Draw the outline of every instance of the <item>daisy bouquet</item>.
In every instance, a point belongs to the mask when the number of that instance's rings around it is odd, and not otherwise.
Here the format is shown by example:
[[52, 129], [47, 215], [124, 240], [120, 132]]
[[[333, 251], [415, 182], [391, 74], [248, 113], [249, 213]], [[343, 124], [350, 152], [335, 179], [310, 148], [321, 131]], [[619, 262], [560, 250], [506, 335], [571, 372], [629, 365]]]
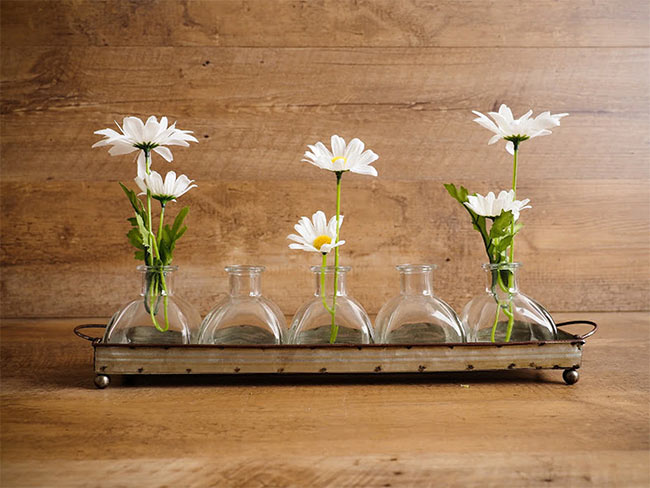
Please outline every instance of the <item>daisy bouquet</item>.
[[[514, 262], [514, 238], [523, 226], [519, 221], [521, 211], [530, 207], [528, 199], [517, 200], [518, 153], [521, 143], [539, 136], [550, 135], [552, 129], [560, 125], [560, 120], [569, 114], [564, 113], [553, 115], [549, 112], [544, 112], [532, 119], [532, 109], [516, 120], [510, 108], [502, 104], [497, 112], [489, 112], [490, 117], [476, 111], [472, 111], [476, 115], [475, 122], [494, 133], [488, 142], [490, 145], [502, 140], [506, 141], [505, 150], [513, 156], [512, 188], [495, 194], [491, 191], [484, 196], [478, 193], [470, 194], [468, 190], [462, 186], [458, 189], [453, 183], [444, 185], [451, 196], [458, 201], [469, 214], [474, 228], [480, 233], [490, 264], [496, 265]], [[507, 294], [512, 287], [513, 277], [511, 270], [505, 267], [493, 275], [492, 289], [496, 298], [497, 287]], [[491, 336], [493, 343], [500, 313], [502, 312], [509, 318], [505, 338], [507, 343], [510, 339], [514, 322], [511, 302], [505, 305], [500, 303], [497, 309]]]
[[[311, 219], [303, 216], [294, 227], [298, 234], [292, 234], [287, 237], [292, 241], [289, 248], [322, 254], [322, 264], [320, 276], [321, 284], [321, 296], [323, 305], [331, 316], [330, 343], [335, 343], [338, 332], [338, 326], [336, 320], [336, 301], [338, 285], [340, 250], [345, 241], [340, 239], [340, 231], [343, 220], [341, 213], [341, 185], [343, 175], [348, 172], [366, 175], [377, 176], [377, 171], [371, 164], [379, 158], [372, 150], [366, 149], [363, 142], [356, 138], [352, 139], [348, 145], [343, 138], [333, 134], [331, 138], [331, 149], [326, 147], [322, 142], [318, 142], [314, 145], [308, 145], [309, 150], [305, 152], [303, 161], [330, 172], [336, 176], [336, 214], [328, 221], [325, 213], [320, 210], [314, 213]], [[325, 273], [328, 255], [334, 251], [334, 291], [331, 304], [327, 302], [324, 292], [325, 282]]]
[[[169, 330], [167, 285], [165, 281], [165, 267], [171, 265], [176, 242], [188, 229], [182, 224], [189, 211], [189, 207], [184, 207], [179, 211], [171, 225], [164, 223], [166, 206], [197, 185], [185, 175], [177, 176], [174, 171], [169, 171], [163, 180], [162, 175], [152, 169], [152, 153], [156, 153], [168, 162], [173, 161], [172, 151], [166, 146], [176, 145], [188, 147], [190, 142], [199, 142], [191, 135], [192, 131], [177, 129], [175, 123], [168, 127], [167, 117], [161, 117], [160, 121], [154, 116], [149, 117], [145, 123], [137, 117], [124, 117], [121, 127], [116, 121], [119, 132], [110, 128], [94, 131], [105, 138], [95, 143], [92, 147], [110, 146], [109, 154], [113, 156], [136, 153], [137, 175], [134, 180], [140, 194], [119, 183], [130, 203], [135, 215], [127, 220], [132, 226], [127, 235], [129, 242], [136, 248], [135, 259], [143, 261], [147, 268], [147, 287], [144, 304], [151, 317], [153, 324], [160, 332]], [[155, 317], [156, 309], [161, 295], [163, 299], [165, 324], [159, 324]], [[152, 207], [153, 200], [158, 202], [160, 209], [157, 226], [155, 223]]]

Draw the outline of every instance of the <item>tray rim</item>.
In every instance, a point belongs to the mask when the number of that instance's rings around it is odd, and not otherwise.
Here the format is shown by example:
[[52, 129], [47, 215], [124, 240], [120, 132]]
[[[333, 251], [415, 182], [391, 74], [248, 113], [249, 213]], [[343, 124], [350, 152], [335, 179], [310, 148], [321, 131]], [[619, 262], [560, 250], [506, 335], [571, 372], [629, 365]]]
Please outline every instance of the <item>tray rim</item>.
[[559, 344], [582, 345], [586, 344], [586, 338], [563, 331], [562, 332], [570, 337], [563, 339], [536, 341], [502, 342], [497, 343], [485, 342], [426, 343], [410, 343], [398, 344], [390, 343], [350, 344], [248, 344], [242, 345], [220, 344], [176, 344], [154, 343], [141, 344], [119, 343], [106, 343], [100, 338], [92, 342], [93, 347], [152, 348], [206, 348], [223, 350], [224, 349], [278, 349], [282, 350], [297, 349], [357, 349], [370, 348], [409, 349], [414, 347], [421, 348], [454, 348], [481, 347], [496, 348], [518, 346], [536, 346], [541, 347], [547, 344]]
[[[394, 344], [380, 343], [358, 344], [241, 344], [237, 345], [225, 344], [176, 344], [154, 343], [139, 344], [123, 343], [105, 343], [101, 337], [95, 338], [87, 336], [79, 331], [85, 328], [105, 328], [106, 324], [88, 324], [80, 325], [74, 328], [74, 333], [80, 337], [91, 341], [93, 348], [119, 347], [134, 348], [206, 348], [222, 350], [229, 349], [278, 349], [282, 350], [299, 349], [346, 349], [355, 348], [359, 350], [366, 348], [405, 348], [409, 349], [413, 347], [436, 348], [460, 348], [475, 347], [496, 348], [518, 346], [543, 346], [547, 344], [557, 344], [584, 345], [587, 338], [596, 332], [598, 325], [594, 322], [586, 320], [577, 320], [556, 324], [559, 332], [566, 336], [562, 339], [538, 341], [497, 342], [466, 342], [444, 343], [412, 343]], [[573, 334], [558, 328], [567, 325], [579, 325], [592, 325], [592, 330], [583, 335]]]

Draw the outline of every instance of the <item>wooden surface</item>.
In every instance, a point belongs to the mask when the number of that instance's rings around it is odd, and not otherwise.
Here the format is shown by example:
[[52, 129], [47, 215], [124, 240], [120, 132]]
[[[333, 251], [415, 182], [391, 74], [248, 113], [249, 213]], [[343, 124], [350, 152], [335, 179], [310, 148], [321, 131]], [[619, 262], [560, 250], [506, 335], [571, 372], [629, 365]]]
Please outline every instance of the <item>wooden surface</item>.
[[650, 306], [650, 6], [644, 1], [513, 2], [480, 0], [459, 2], [299, 1], [9, 1], [0, 3], [1, 81], [0, 121], [1, 167], [0, 315], [7, 317], [103, 316], [113, 313], [139, 286], [126, 234], [129, 209], [116, 181], [130, 182], [135, 170], [129, 156], [112, 158], [102, 149], [90, 150], [94, 131], [128, 115], [164, 114], [196, 132], [201, 144], [174, 150], [174, 167], [156, 159], [155, 168], [186, 173], [200, 185], [182, 199], [192, 207], [188, 233], [178, 245], [175, 263], [182, 267], [179, 291], [205, 315], [227, 287], [223, 266], [238, 263], [265, 264], [264, 292], [291, 315], [313, 290], [307, 266], [319, 263], [315, 256], [288, 251], [286, 237], [299, 217], [320, 209], [334, 211], [334, 177], [300, 161], [306, 145], [334, 134], [361, 138], [379, 154], [379, 179], [346, 174], [343, 183], [343, 263], [355, 267], [348, 284], [353, 295], [373, 314], [398, 288], [394, 264], [425, 261], [439, 264], [435, 290], [457, 310], [484, 286], [481, 243], [462, 209], [446, 195], [442, 184], [453, 180], [481, 193], [510, 186], [511, 160], [501, 147], [486, 146], [490, 134], [472, 122], [471, 109], [489, 111], [505, 101], [519, 114], [530, 108], [572, 113], [554, 134], [522, 145], [518, 194], [533, 201], [517, 243], [517, 258], [525, 263], [520, 287], [552, 310], [647, 310]]
[[516, 0], [441, 0], [437, 1], [407, 0], [396, 2], [389, 0], [321, 0], [310, 2], [291, 0], [174, 0], [130, 2], [119, 0], [3, 0], [2, 42], [28, 45], [157, 46], [226, 46], [285, 47], [410, 46], [479, 47], [542, 46], [547, 47], [566, 46], [575, 47], [647, 45], [647, 3], [637, 1], [575, 0], [571, 2], [544, 0], [523, 3]]
[[44, 486], [299, 486], [422, 486], [500, 487], [505, 486], [646, 487], [650, 481], [649, 396], [649, 313], [556, 314], [556, 320], [587, 318], [597, 321], [602, 328], [586, 343], [580, 381], [575, 386], [565, 386], [558, 371], [415, 375], [404, 378], [365, 376], [275, 378], [210, 377], [141, 378], [97, 391], [92, 384], [92, 346], [72, 335], [72, 327], [85, 320], [4, 320], [0, 328], [2, 365], [1, 470], [3, 487]]

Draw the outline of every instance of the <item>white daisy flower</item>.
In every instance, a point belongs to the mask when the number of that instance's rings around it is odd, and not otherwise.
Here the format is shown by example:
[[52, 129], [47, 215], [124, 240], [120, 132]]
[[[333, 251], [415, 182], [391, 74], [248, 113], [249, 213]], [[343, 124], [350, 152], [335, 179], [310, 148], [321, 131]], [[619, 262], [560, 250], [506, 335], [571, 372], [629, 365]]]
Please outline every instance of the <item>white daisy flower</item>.
[[[344, 244], [344, 240], [336, 241], [337, 229], [337, 224], [335, 215], [327, 224], [325, 212], [318, 211], [312, 215], [312, 220], [306, 217], [302, 217], [299, 223], [294, 226], [299, 235], [291, 234], [287, 238], [295, 242], [288, 245], [292, 249], [297, 249], [324, 254], [328, 253], [333, 249]], [[339, 230], [343, 220], [343, 215], [340, 215]]]
[[331, 136], [331, 152], [322, 142], [318, 142], [314, 145], [308, 145], [309, 151], [305, 152], [303, 162], [307, 162], [319, 167], [319, 168], [335, 172], [344, 172], [348, 171], [361, 174], [377, 176], [378, 174], [376, 169], [369, 165], [380, 157], [371, 150], [364, 150], [364, 143], [360, 140], [354, 137], [346, 147], [345, 140], [337, 135]]
[[467, 207], [477, 214], [481, 216], [494, 218], [500, 216], [502, 212], [511, 211], [516, 222], [519, 218], [521, 210], [532, 207], [527, 204], [531, 201], [527, 199], [520, 201], [515, 199], [515, 193], [513, 189], [507, 192], [502, 190], [496, 198], [494, 193], [490, 192], [485, 196], [478, 194], [468, 196], [468, 201], [464, 203]]
[[163, 183], [162, 175], [152, 170], [150, 174], [145, 174], [144, 177], [136, 177], [135, 182], [142, 191], [139, 195], [145, 195], [148, 189], [151, 193], [152, 198], [159, 200], [163, 205], [170, 201], [174, 201], [191, 189], [198, 186], [184, 174], [177, 178], [174, 171], [168, 172]]
[[551, 129], [560, 125], [560, 119], [570, 114], [567, 113], [557, 114], [552, 115], [548, 111], [540, 114], [534, 118], [530, 118], [533, 112], [530, 110], [518, 119], [514, 119], [512, 112], [505, 104], [501, 104], [498, 112], [488, 112], [493, 121], [485, 115], [477, 111], [471, 111], [479, 117], [473, 120], [483, 127], [495, 133], [495, 135], [489, 140], [488, 144], [493, 144], [502, 139], [507, 140], [506, 149], [510, 154], [514, 154], [514, 145], [513, 140], [519, 142], [539, 136], [547, 135], [551, 134]]
[[199, 142], [194, 136], [190, 135], [193, 131], [176, 129], [175, 123], [168, 127], [167, 117], [161, 117], [159, 122], [155, 116], [150, 116], [144, 124], [138, 117], [128, 116], [123, 119], [122, 128], [116, 123], [121, 132], [108, 128], [96, 131], [94, 133], [105, 137], [93, 145], [92, 148], [110, 145], [109, 153], [113, 156], [131, 153], [138, 150], [138, 175], [141, 179], [146, 173], [145, 151], [154, 151], [163, 157], [166, 161], [170, 162], [174, 159], [171, 151], [165, 146], [172, 145], [189, 146], [188, 141]]

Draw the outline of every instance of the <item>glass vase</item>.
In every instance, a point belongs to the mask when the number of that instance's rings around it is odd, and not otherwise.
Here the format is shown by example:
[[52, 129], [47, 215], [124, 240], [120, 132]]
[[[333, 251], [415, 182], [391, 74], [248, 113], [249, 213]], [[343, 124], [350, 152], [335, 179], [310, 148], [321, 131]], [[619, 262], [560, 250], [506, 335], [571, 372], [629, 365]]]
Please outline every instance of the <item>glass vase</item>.
[[190, 344], [197, 333], [201, 321], [200, 316], [194, 307], [174, 293], [174, 275], [178, 268], [177, 266], [156, 267], [141, 265], [136, 268], [142, 275], [142, 284], [140, 297], [131, 301], [114, 314], [107, 326], [104, 337], [104, 342], [111, 343], [150, 344]]
[[365, 344], [372, 343], [374, 335], [370, 320], [366, 312], [358, 302], [347, 294], [346, 277], [351, 267], [317, 266], [311, 266], [311, 270], [314, 275], [315, 287], [314, 296], [299, 308], [294, 317], [289, 334], [291, 344]]
[[261, 294], [261, 275], [265, 268], [261, 266], [252, 266], [236, 265], [224, 268], [229, 276], [230, 293], [216, 305], [208, 314], [201, 325], [198, 342], [202, 344], [225, 344], [236, 345], [279, 344], [283, 343], [286, 330], [286, 323], [283, 314], [276, 305]]
[[400, 274], [400, 294], [385, 303], [378, 313], [375, 324], [376, 342], [383, 343], [406, 344], [429, 343], [457, 343], [466, 341], [466, 334], [462, 323], [452, 308], [445, 302], [434, 295], [432, 286], [434, 265], [417, 265], [405, 264], [396, 267]]
[[462, 320], [469, 333], [469, 340], [473, 342], [520, 342], [553, 340], [557, 338], [557, 328], [551, 316], [539, 303], [523, 294], [519, 290], [517, 282], [517, 272], [520, 267], [520, 263], [483, 264], [488, 276], [488, 284], [484, 293], [472, 299], [464, 308], [462, 314]]

